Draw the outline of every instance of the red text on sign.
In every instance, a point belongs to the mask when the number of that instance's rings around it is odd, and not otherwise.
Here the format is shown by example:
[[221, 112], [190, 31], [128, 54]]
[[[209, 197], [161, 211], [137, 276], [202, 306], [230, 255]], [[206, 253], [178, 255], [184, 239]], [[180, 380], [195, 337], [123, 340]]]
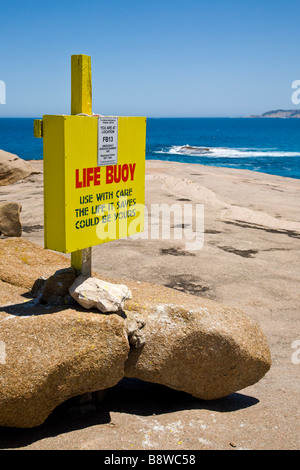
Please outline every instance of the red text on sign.
[[106, 167], [106, 184], [115, 183], [119, 183], [120, 181], [125, 182], [128, 180], [133, 181], [135, 171], [136, 163], [132, 164], [128, 164], [109, 166]]
[[75, 187], [78, 188], [82, 188], [92, 186], [90, 185], [96, 186], [100, 185], [100, 167], [88, 167], [90, 168], [76, 169], [75, 172]]

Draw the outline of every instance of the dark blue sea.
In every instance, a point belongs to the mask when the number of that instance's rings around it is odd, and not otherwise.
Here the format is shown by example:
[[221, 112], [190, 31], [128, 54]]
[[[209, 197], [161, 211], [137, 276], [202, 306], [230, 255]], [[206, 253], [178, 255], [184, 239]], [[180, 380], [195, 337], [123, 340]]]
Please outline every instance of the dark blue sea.
[[[202, 164], [210, 166], [226, 167], [244, 169], [295, 178], [300, 178], [300, 119], [248, 118], [147, 118], [146, 159], [164, 160]], [[42, 159], [43, 151], [42, 139], [33, 138], [33, 118], [0, 118], [0, 149], [13, 153], [26, 160], [31, 159]]]

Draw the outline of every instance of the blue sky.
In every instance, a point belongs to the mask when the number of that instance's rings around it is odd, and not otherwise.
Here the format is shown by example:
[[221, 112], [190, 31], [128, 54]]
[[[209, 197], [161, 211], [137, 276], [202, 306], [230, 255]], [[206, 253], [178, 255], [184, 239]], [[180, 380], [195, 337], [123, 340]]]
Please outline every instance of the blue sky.
[[201, 117], [224, 116], [242, 116], [279, 108], [292, 109], [298, 107], [291, 102], [292, 82], [300, 78], [299, 41], [300, 0], [171, 0], [90, 0], [70, 1], [0, 0], [0, 79], [6, 83], [6, 104], [0, 104], [0, 117], [14, 116], [37, 117], [47, 114], [70, 114], [70, 63], [72, 54], [86, 54], [92, 56], [93, 113], [124, 115]]

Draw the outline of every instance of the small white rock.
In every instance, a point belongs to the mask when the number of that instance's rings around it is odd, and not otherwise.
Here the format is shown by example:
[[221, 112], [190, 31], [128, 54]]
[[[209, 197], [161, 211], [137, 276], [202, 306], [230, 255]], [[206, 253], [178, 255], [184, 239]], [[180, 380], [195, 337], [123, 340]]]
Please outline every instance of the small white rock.
[[114, 312], [123, 309], [125, 301], [131, 298], [131, 293], [127, 286], [119, 284], [114, 284], [92, 277], [79, 276], [74, 283], [70, 286], [69, 291], [70, 295], [83, 307], [89, 309], [95, 307], [102, 312]]

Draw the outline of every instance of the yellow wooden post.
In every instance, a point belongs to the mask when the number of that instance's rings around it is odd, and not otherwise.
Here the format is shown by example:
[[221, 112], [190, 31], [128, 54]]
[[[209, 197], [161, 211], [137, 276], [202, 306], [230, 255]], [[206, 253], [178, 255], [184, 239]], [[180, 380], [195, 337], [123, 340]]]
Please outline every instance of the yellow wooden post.
[[[82, 114], [92, 115], [92, 91], [91, 68], [91, 57], [89, 56], [80, 54], [80, 55], [71, 55], [71, 115]], [[87, 276], [91, 276], [91, 271], [92, 247], [77, 251], [71, 253], [71, 266], [73, 267], [83, 275]]]
[[43, 120], [41, 119], [38, 119], [34, 120], [34, 137], [38, 138], [42, 138], [43, 136]]
[[81, 113], [91, 115], [92, 113], [92, 92], [91, 69], [91, 57], [86, 55], [72, 55], [71, 58], [71, 113], [72, 115], [81, 114]]

